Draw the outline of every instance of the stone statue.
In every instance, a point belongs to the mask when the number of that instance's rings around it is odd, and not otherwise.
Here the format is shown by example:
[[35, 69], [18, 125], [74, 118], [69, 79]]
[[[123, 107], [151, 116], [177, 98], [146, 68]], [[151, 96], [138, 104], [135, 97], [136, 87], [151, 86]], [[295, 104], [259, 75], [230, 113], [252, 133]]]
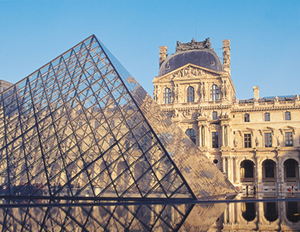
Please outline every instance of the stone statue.
[[206, 92], [204, 84], [202, 86], [202, 96], [204, 97], [202, 97], [204, 100], [206, 93]]
[[235, 137], [233, 141], [234, 147], [237, 147], [238, 143], [236, 138]]
[[277, 138], [277, 146], [280, 146], [279, 136], [277, 136], [276, 140]]
[[259, 145], [259, 140], [256, 136], [255, 143], [257, 148]]
[[186, 43], [182, 43], [179, 41], [177, 41], [176, 52], [191, 50], [198, 49], [211, 49], [211, 45], [210, 40], [209, 38], [206, 38], [206, 40], [198, 42], [197, 42], [193, 39], [192, 38], [191, 42]]

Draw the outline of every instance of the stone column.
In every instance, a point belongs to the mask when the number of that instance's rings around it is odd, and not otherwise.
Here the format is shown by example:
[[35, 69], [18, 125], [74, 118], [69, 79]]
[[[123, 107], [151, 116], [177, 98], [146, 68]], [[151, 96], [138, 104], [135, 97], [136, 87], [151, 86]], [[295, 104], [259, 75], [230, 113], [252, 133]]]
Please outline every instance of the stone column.
[[208, 126], [206, 125], [204, 125], [204, 131], [203, 129], [204, 133], [203, 131], [204, 145], [205, 147], [209, 148], [210, 144], [209, 146], [210, 140], [210, 136], [208, 132]]
[[202, 138], [202, 124], [198, 124], [199, 138], [199, 147], [203, 147]]
[[222, 161], [222, 169], [224, 174], [226, 174], [226, 157], [224, 156], [221, 157]]
[[222, 130], [221, 128], [222, 132], [222, 142], [221, 146], [226, 146], [225, 143], [225, 128], [224, 130], [225, 126], [223, 124], [222, 126]]
[[[300, 181], [300, 163], [298, 163], [298, 178]], [[298, 187], [297, 185], [298, 189], [300, 187], [299, 182], [298, 180]]]
[[262, 172], [260, 167], [259, 166], [259, 154], [258, 156], [257, 152], [255, 152], [255, 184], [257, 189], [257, 193], [260, 189], [259, 188], [260, 184], [259, 183], [259, 179], [261, 178], [261, 174]]
[[236, 159], [238, 157], [234, 156], [232, 157], [233, 159], [233, 183], [236, 183], [237, 181], [237, 170], [238, 170], [237, 166], [236, 162], [237, 164]]
[[233, 182], [233, 178], [231, 177], [233, 177], [232, 173], [233, 175], [232, 171], [233, 173], [232, 166], [232, 157], [228, 156], [227, 157], [227, 165], [228, 163], [227, 168], [228, 168], [228, 172], [227, 177], [228, 175], [228, 180], [231, 182]]
[[224, 129], [224, 140], [225, 146], [226, 146], [230, 145], [228, 143], [228, 127], [226, 124], [224, 127], [225, 131]]
[[278, 180], [279, 178], [278, 185], [278, 189], [281, 193], [283, 191], [284, 175], [284, 163], [282, 166], [281, 163], [282, 159], [279, 154], [279, 150], [278, 152]]

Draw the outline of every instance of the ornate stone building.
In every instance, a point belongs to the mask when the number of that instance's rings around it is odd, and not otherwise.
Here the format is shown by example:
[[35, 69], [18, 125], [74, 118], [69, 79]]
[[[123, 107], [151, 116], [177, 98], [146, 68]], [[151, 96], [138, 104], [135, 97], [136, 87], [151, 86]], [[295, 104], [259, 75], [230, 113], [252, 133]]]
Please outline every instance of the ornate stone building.
[[246, 184], [250, 186], [249, 190], [255, 186], [259, 192], [265, 192], [286, 191], [293, 186], [296, 191], [299, 187], [300, 151], [300, 122], [299, 118], [300, 108], [299, 95], [289, 96], [259, 97], [259, 90], [257, 86], [253, 87], [254, 97], [246, 100], [239, 100], [235, 97], [236, 91], [231, 78], [230, 40], [223, 40], [223, 63], [212, 48], [208, 37], [205, 41], [199, 42], [193, 40], [188, 43], [177, 42], [176, 52], [168, 57], [166, 46], [160, 46], [159, 73], [153, 80], [154, 88], [154, 98], [171, 119], [179, 125], [199, 148], [229, 179], [239, 190], [245, 189]]

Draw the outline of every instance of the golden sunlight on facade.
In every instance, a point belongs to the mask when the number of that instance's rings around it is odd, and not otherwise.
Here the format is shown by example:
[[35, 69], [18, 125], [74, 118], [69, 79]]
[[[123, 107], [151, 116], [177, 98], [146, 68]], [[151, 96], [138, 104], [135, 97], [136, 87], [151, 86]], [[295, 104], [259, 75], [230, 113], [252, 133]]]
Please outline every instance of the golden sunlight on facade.
[[246, 185], [252, 191], [254, 186], [259, 193], [270, 193], [280, 191], [286, 192], [290, 189], [295, 191], [299, 189], [300, 149], [300, 122], [299, 118], [300, 108], [299, 95], [289, 96], [259, 97], [259, 86], [253, 87], [254, 94], [253, 98], [245, 100], [239, 100], [235, 97], [236, 91], [231, 78], [230, 40], [223, 40], [223, 63], [212, 48], [208, 37], [205, 41], [197, 42], [193, 40], [188, 43], [177, 42], [176, 52], [168, 57], [166, 46], [161, 46], [159, 53], [159, 63], [160, 67], [158, 76], [153, 79], [154, 91], [154, 100], [159, 103], [163, 111], [175, 122], [179, 125], [206, 156], [223, 172], [239, 191], [246, 191]]

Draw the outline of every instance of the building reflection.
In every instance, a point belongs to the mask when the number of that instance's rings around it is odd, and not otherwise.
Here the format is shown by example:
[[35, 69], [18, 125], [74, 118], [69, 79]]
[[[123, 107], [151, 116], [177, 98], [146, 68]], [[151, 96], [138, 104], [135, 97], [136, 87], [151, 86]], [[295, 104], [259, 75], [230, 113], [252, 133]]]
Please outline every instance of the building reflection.
[[[231, 203], [225, 210], [221, 217], [217, 221], [210, 229], [210, 231], [254, 231], [299, 231], [300, 225], [300, 201], [294, 201], [294, 199], [289, 201], [271, 202], [272, 198], [264, 199], [269, 201], [265, 202], [261, 201], [253, 202], [247, 202]], [[251, 198], [245, 198], [245, 200], [251, 200]]]
[[[75, 206], [61, 201], [59, 206], [39, 205], [34, 205], [30, 206], [27, 204], [22, 207], [22, 202], [13, 202], [12, 207], [0, 207], [0, 231], [71, 231], [73, 232], [84, 231], [183, 231], [187, 232], [212, 231], [299, 231], [300, 225], [300, 202], [293, 199], [289, 201], [272, 202], [272, 199], [266, 199], [271, 201], [241, 202], [228, 204], [224, 203], [187, 204], [143, 205], [89, 205]], [[244, 200], [254, 200], [254, 198], [248, 198]]]

